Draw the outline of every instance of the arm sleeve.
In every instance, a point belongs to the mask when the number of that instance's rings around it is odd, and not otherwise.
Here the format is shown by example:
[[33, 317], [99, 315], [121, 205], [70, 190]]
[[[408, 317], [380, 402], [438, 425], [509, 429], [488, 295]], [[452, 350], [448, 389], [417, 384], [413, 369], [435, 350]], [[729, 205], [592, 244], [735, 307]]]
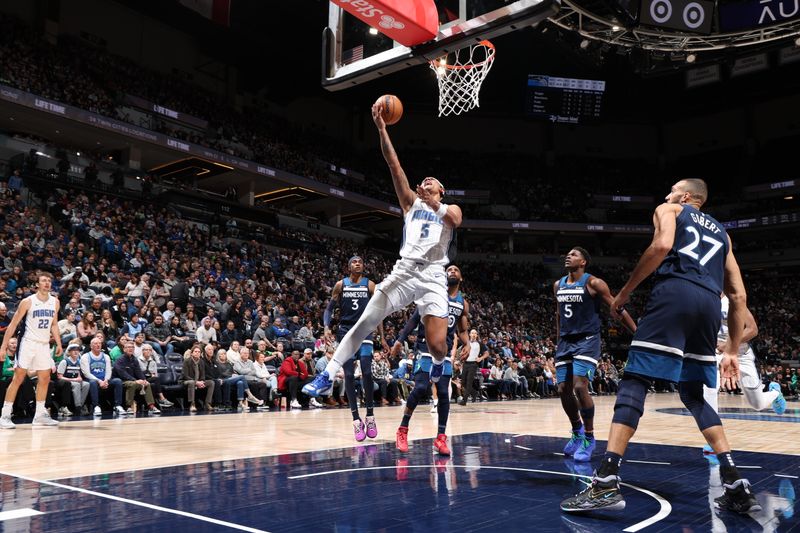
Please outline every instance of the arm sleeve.
[[421, 318], [418, 310], [416, 310], [412, 316], [408, 321], [398, 336], [397, 342], [404, 343], [407, 339], [408, 335], [419, 325]]
[[329, 328], [331, 320], [335, 307], [335, 302], [333, 298], [330, 298], [327, 306], [324, 312], [323, 317], [323, 323], [326, 328]]

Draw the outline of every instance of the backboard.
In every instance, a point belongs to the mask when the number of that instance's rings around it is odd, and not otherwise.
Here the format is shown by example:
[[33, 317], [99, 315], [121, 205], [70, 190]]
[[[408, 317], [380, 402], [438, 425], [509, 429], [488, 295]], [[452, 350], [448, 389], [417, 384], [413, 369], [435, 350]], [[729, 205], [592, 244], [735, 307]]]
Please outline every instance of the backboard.
[[559, 8], [558, 0], [435, 0], [439, 15], [439, 32], [435, 39], [412, 47], [403, 46], [345, 11], [334, 3], [329, 4], [328, 26], [324, 29], [323, 42], [323, 63], [322, 86], [331, 91], [340, 90], [417, 65], [424, 64], [441, 56], [466, 46], [535, 24], [557, 13]]

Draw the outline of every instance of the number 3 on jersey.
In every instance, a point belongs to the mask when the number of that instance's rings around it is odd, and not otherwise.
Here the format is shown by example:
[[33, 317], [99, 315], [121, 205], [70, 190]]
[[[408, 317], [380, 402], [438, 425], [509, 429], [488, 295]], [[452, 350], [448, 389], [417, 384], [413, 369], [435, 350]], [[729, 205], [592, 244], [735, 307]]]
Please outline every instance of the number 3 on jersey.
[[701, 239], [699, 232], [695, 228], [690, 226], [685, 229], [692, 234], [694, 240], [688, 245], [678, 250], [678, 252], [686, 255], [696, 260], [699, 260], [700, 265], [705, 266], [708, 261], [716, 254], [723, 245], [722, 242], [706, 235], [702, 235], [702, 241], [711, 244], [711, 248], [701, 259], [697, 252], [695, 251], [699, 246]]

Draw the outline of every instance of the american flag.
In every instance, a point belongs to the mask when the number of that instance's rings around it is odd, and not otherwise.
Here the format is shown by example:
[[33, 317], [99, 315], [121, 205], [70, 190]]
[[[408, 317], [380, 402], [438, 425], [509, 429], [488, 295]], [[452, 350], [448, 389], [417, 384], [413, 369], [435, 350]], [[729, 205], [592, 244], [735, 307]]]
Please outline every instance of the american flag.
[[353, 48], [343, 51], [342, 56], [342, 64], [347, 65], [363, 59], [364, 57], [364, 45], [359, 45]]

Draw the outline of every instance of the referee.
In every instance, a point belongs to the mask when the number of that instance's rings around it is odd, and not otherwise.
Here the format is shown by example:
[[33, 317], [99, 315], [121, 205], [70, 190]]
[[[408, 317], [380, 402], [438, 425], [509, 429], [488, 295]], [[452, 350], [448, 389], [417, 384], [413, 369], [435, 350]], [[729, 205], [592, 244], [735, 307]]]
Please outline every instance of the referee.
[[470, 352], [463, 365], [461, 380], [464, 390], [461, 401], [458, 403], [463, 406], [467, 404], [467, 398], [471, 398], [474, 403], [476, 400], [477, 393], [474, 389], [474, 381], [480, 363], [489, 357], [488, 349], [478, 341], [478, 331], [473, 328], [470, 332]]

